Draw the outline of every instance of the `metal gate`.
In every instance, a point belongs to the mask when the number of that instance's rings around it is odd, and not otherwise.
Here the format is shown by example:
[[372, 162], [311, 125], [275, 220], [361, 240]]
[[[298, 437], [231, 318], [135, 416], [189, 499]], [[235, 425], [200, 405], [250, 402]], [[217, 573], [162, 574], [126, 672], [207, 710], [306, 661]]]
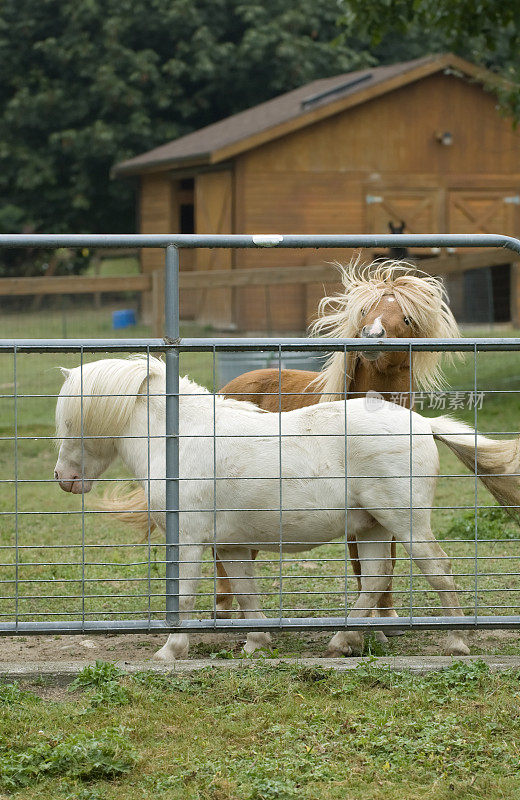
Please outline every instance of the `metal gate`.
[[[11, 356], [12, 377], [0, 388], [0, 402], [9, 406], [11, 423], [1, 425], [5, 459], [1, 481], [4, 500], [0, 512], [1, 593], [0, 633], [6, 634], [212, 630], [339, 629], [519, 627], [520, 586], [516, 552], [496, 551], [496, 539], [479, 535], [479, 513], [486, 510], [491, 518], [500, 514], [488, 501], [480, 503], [476, 478], [464, 476], [474, 482], [473, 501], [436, 506], [449, 513], [468, 512], [470, 554], [448, 555], [463, 565], [465, 617], [438, 615], [426, 589], [418, 586], [411, 557], [399, 553], [396, 565], [404, 567], [398, 576], [396, 593], [402, 600], [399, 618], [348, 617], [357, 586], [347, 568], [347, 534], [336, 546], [344, 550], [339, 556], [329, 548], [323, 558], [323, 547], [296, 559], [287, 559], [281, 536], [277, 557], [259, 559], [262, 585], [258, 595], [266, 604], [266, 618], [241, 619], [235, 609], [227, 619], [216, 619], [216, 554], [210, 550], [202, 580], [208, 591], [199, 592], [194, 619], [185, 619], [179, 609], [179, 589], [187, 559], [179, 559], [179, 535], [179, 489], [183, 479], [179, 472], [179, 362], [183, 354], [209, 353], [214, 398], [217, 387], [214, 371], [217, 352], [273, 351], [280, 365], [283, 354], [290, 351], [328, 352], [360, 350], [360, 339], [257, 338], [251, 339], [229, 338], [180, 339], [179, 332], [178, 273], [180, 251], [185, 248], [279, 248], [468, 247], [503, 247], [520, 253], [520, 241], [509, 237], [486, 235], [396, 235], [377, 236], [27, 235], [0, 235], [0, 247], [154, 247], [166, 250], [165, 339], [0, 340], [2, 359]], [[154, 353], [165, 353], [165, 509], [165, 541], [155, 540], [149, 527], [146, 541], [99, 541], [96, 529], [107, 521], [105, 510], [88, 508], [82, 494], [80, 507], [50, 510], [24, 507], [29, 485], [46, 489], [55, 482], [51, 476], [23, 477], [21, 449], [32, 442], [35, 471], [43, 452], [37, 442], [50, 449], [54, 436], [39, 431], [49, 420], [39, 418], [35, 430], [25, 431], [20, 417], [27, 401], [56, 401], [57, 391], [24, 391], [24, 361], [30, 354], [50, 354], [76, 354], [76, 364], [83, 366], [93, 354], [142, 353], [149, 364]], [[518, 353], [520, 338], [435, 340], [409, 339], [363, 340], [363, 350], [417, 351], [462, 351], [472, 354], [471, 386], [465, 390], [471, 395], [474, 428], [478, 428], [480, 404], [477, 359], [480, 353]], [[79, 520], [77, 540], [68, 542], [63, 520]], [[497, 526], [507, 531], [506, 543], [515, 551], [519, 538], [500, 517]], [[282, 530], [284, 476], [279, 471], [279, 507], [265, 510], [278, 513]], [[486, 386], [486, 392], [516, 397], [517, 389]], [[211, 446], [215, 455], [219, 437], [214, 427]], [[35, 521], [47, 529], [42, 543]], [[487, 588], [489, 577], [498, 578], [498, 586]], [[410, 505], [413, 509], [412, 472], [410, 468]], [[107, 477], [100, 480], [117, 484], [121, 479]], [[487, 603], [482, 599], [490, 591], [494, 602]], [[350, 510], [346, 504], [341, 510], [347, 519]], [[278, 436], [280, 451], [283, 436], [280, 425]], [[332, 599], [328, 606], [319, 605], [324, 598]], [[145, 445], [150, 453], [150, 428]], [[444, 395], [458, 395], [464, 390], [454, 390]], [[213, 507], [214, 520], [221, 509]], [[516, 425], [507, 434], [517, 435]], [[212, 482], [219, 480], [215, 469]], [[102, 534], [110, 539], [110, 529]]]

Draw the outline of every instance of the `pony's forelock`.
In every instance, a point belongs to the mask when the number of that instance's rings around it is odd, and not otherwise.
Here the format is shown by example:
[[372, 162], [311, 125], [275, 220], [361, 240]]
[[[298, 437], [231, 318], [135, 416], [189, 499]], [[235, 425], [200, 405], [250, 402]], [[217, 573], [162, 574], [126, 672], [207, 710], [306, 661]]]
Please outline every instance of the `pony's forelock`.
[[147, 380], [149, 385], [154, 377], [164, 379], [165, 367], [163, 360], [151, 356], [134, 356], [124, 359], [106, 359], [84, 364], [69, 371], [60, 393], [56, 408], [56, 437], [91, 435], [95, 430], [95, 435], [116, 436], [122, 431], [131, 415], [139, 396], [147, 393]]
[[[318, 316], [311, 329], [312, 335], [327, 336], [334, 338], [353, 338], [358, 336], [362, 318], [385, 294], [392, 293], [403, 312], [410, 320], [414, 336], [420, 338], [459, 338], [461, 334], [448, 304], [448, 299], [442, 280], [418, 269], [415, 265], [402, 261], [388, 260], [362, 264], [359, 256], [345, 266], [335, 262], [344, 291], [322, 299], [318, 307]], [[335, 399], [330, 394], [348, 389], [353, 377], [357, 356], [355, 352], [342, 353], [337, 351], [331, 355], [316, 382], [325, 394], [323, 400]], [[418, 352], [413, 354], [413, 377], [415, 386], [422, 391], [432, 391], [443, 386], [441, 354], [437, 352]], [[445, 353], [445, 359], [450, 360], [453, 354]]]

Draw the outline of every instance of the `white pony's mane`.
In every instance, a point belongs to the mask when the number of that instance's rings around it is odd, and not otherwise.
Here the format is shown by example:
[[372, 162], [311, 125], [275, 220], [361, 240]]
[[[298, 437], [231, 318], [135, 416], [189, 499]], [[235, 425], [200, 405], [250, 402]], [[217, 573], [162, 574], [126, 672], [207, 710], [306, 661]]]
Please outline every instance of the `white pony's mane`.
[[[68, 436], [80, 436], [82, 431], [84, 436], [118, 436], [126, 426], [135, 408], [136, 402], [150, 403], [152, 410], [164, 401], [166, 374], [165, 362], [153, 356], [134, 355], [127, 358], [97, 360], [69, 370], [61, 369], [66, 377], [56, 407], [56, 435], [58, 439]], [[179, 377], [179, 397], [187, 395], [212, 397], [207, 389], [186, 377]], [[253, 404], [217, 395], [216, 400], [220, 406], [238, 406], [242, 412], [248, 409], [257, 413], [267, 413]]]
[[85, 364], [70, 370], [62, 370], [66, 376], [56, 408], [56, 428], [57, 436], [80, 435], [82, 430], [84, 435], [117, 435], [125, 426], [134, 410], [135, 404], [141, 395], [146, 399], [149, 384], [151, 393], [156, 391], [151, 385], [154, 378], [159, 379], [164, 393], [165, 365], [163, 361], [151, 355], [116, 359], [104, 359]]
[[[405, 315], [410, 319], [412, 336], [420, 338], [459, 338], [461, 334], [447, 301], [447, 296], [442, 280], [432, 276], [403, 261], [387, 260], [361, 265], [359, 257], [346, 266], [336, 263], [345, 291], [322, 299], [318, 308], [318, 318], [311, 327], [311, 334], [336, 338], [353, 338], [358, 336], [363, 316], [386, 294], [392, 293]], [[329, 393], [344, 392], [346, 371], [346, 390], [351, 385], [358, 356], [355, 351], [346, 353], [336, 352], [330, 356], [316, 381], [316, 385], [324, 392], [323, 401], [334, 399]], [[415, 352], [413, 356], [412, 372], [415, 387], [424, 391], [432, 391], [444, 385], [441, 363], [441, 354], [437, 352]], [[445, 353], [446, 360], [452, 359], [452, 354]]]

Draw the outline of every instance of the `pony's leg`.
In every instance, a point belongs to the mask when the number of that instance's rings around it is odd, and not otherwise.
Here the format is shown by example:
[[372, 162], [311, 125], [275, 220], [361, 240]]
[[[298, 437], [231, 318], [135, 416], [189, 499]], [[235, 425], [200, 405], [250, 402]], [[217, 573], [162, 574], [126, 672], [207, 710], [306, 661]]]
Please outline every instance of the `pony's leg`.
[[[400, 540], [407, 551], [423, 573], [430, 584], [438, 593], [442, 607], [446, 614], [452, 616], [464, 616], [459, 602], [458, 595], [451, 569], [451, 563], [448, 557], [431, 532], [429, 524], [422, 526], [416, 526], [413, 535], [412, 547], [404, 538]], [[458, 631], [453, 631], [448, 634], [444, 651], [448, 655], [469, 655], [469, 649], [466, 643], [464, 635]]]
[[[382, 593], [388, 589], [388, 584], [391, 578], [390, 568], [391, 558], [391, 545], [389, 532], [378, 524], [362, 535], [358, 536], [357, 544], [359, 561], [361, 566], [361, 591], [348, 617], [366, 617], [370, 616], [379, 603]], [[363, 633], [355, 631], [341, 631], [336, 633], [329, 643], [328, 650], [328, 655], [350, 655], [354, 653], [361, 653], [363, 648]]]
[[216, 585], [216, 618], [227, 618], [231, 616], [230, 612], [233, 605], [233, 596], [230, 582], [224, 569], [221, 561], [218, 555], [216, 555], [216, 572], [217, 576]]
[[[238, 602], [243, 618], [248, 619], [265, 619], [265, 615], [261, 609], [257, 587], [254, 575], [254, 567], [253, 558], [257, 557], [258, 551], [252, 551], [248, 548], [242, 547], [225, 547], [218, 550], [221, 561], [230, 582], [232, 591]], [[271, 641], [270, 633], [257, 631], [248, 633], [243, 649], [244, 653], [252, 653], [256, 650], [270, 645]]]
[[[179, 546], [179, 615], [180, 621], [191, 616], [195, 603], [197, 586], [200, 578], [203, 549], [202, 545], [188, 547], [184, 546]], [[154, 654], [154, 658], [163, 661], [170, 661], [187, 657], [189, 648], [189, 636], [185, 633], [170, 634], [165, 645]]]
[[361, 566], [359, 558], [358, 548], [358, 544], [356, 539], [348, 539], [348, 545], [349, 557], [351, 562], [352, 568], [357, 580], [358, 592], [362, 591], [361, 590]]
[[[391, 589], [392, 579], [390, 576], [389, 586], [388, 590], [384, 591], [379, 601], [378, 608], [374, 610], [373, 615], [383, 617], [397, 617], [398, 615], [393, 606], [393, 599]], [[361, 591], [361, 565], [359, 559], [357, 540], [353, 539], [348, 541], [349, 555], [353, 570], [357, 580], [358, 588], [358, 592]], [[388, 644], [387, 636], [395, 636], [400, 635], [404, 632], [400, 630], [387, 629], [387, 635], [381, 631], [375, 631], [375, 638], [382, 644]], [[395, 567], [396, 555], [396, 542], [392, 537], [391, 550], [391, 558], [392, 560], [391, 571], [392, 576]]]
[[[217, 574], [216, 589], [216, 616], [218, 619], [229, 618], [233, 603], [233, 594], [230, 583], [221, 561], [218, 555], [216, 555], [216, 570]], [[251, 557], [254, 561], [258, 555], [259, 550], [251, 550]]]
[[[392, 590], [392, 583], [396, 560], [396, 540], [392, 536], [391, 547], [391, 566], [389, 587], [387, 591], [383, 592], [379, 602], [379, 605], [376, 611], [376, 615], [383, 618], [398, 618], [399, 614], [395, 611]], [[405, 631], [399, 628], [390, 627], [386, 629], [386, 635], [380, 631], [375, 634], [379, 641], [386, 642], [388, 641], [386, 637], [393, 637], [403, 635]]]

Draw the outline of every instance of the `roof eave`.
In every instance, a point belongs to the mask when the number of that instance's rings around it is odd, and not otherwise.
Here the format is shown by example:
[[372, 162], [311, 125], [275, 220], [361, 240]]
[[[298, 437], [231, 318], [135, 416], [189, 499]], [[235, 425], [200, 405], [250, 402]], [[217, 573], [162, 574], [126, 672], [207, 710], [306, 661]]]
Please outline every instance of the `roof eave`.
[[132, 161], [114, 165], [111, 170], [110, 175], [112, 179], [117, 178], [124, 178], [138, 175], [164, 171], [168, 169], [177, 168], [186, 168], [210, 165], [213, 161], [211, 153], [199, 153], [201, 154], [187, 156], [183, 157], [158, 159], [145, 164], [133, 164]]

